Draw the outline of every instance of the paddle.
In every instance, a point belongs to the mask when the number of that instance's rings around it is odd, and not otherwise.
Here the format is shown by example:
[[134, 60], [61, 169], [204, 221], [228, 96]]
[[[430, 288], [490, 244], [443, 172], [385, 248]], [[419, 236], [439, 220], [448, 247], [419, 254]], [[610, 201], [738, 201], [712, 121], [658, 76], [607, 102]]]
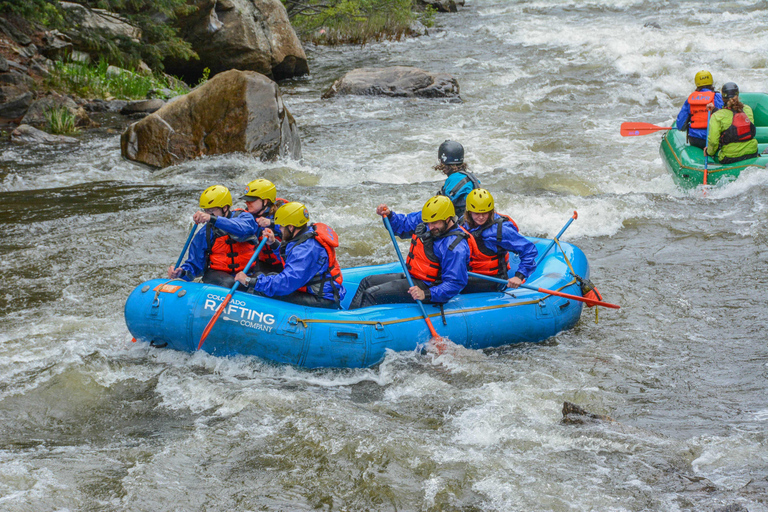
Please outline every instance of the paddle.
[[[706, 147], [705, 145], [704, 156], [704, 166], [703, 181], [703, 185], [706, 186], [708, 177], [708, 156], [706, 152]], [[708, 144], [710, 117], [711, 113], [708, 109], [707, 114], [707, 118], [706, 139], [705, 144], [709, 145]]]
[[642, 122], [623, 122], [620, 130], [621, 136], [637, 136], [646, 135], [658, 131], [675, 129], [672, 127], [664, 127]]
[[[407, 269], [389, 220], [387, 216], [383, 215], [382, 217], [384, 224], [388, 231], [394, 246], [403, 271], [410, 287], [414, 286], [412, 279]], [[421, 301], [416, 299], [416, 301], [426, 322], [430, 332], [433, 338], [441, 338], [432, 324], [430, 319], [427, 314]]]
[[185, 244], [178, 259], [174, 269], [179, 268], [195, 233], [197, 228], [197, 224], [193, 224]]
[[[236, 281], [223, 301], [203, 331], [197, 350], [199, 351], [212, 328], [232, 297], [233, 294], [239, 285], [240, 283]], [[264, 236], [251, 257], [244, 269], [243, 272], [247, 274], [247, 273], [261, 251], [267, 240], [267, 236]]]
[[572, 217], [571, 217], [560, 231], [550, 243], [543, 253], [542, 252], [536, 261], [536, 266], [542, 261], [544, 257], [555, 244], [555, 240], [559, 240], [562, 235], [574, 220], [578, 219], [578, 215], [575, 210]]
[[[541, 288], [540, 288], [522, 283], [520, 287], [548, 294], [571, 299], [586, 303], [591, 306], [601, 306], [615, 309], [619, 309], [621, 306], [596, 300], [578, 296]], [[506, 285], [509, 281], [502, 279], [500, 279], [472, 272], [467, 273], [471, 276]]]

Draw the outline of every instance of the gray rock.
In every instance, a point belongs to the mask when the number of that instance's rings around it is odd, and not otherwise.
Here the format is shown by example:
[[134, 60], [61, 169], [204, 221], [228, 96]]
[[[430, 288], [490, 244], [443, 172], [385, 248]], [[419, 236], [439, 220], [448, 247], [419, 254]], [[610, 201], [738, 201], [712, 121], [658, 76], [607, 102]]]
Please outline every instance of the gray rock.
[[70, 57], [74, 48], [70, 38], [57, 30], [52, 30], [54, 31], [46, 32], [43, 36], [43, 46], [39, 51], [46, 57], [53, 60], [63, 60]]
[[183, 61], [170, 59], [165, 62], [166, 71], [175, 75], [195, 79], [201, 75], [204, 68], [209, 68], [213, 74], [232, 69], [256, 71], [276, 80], [307, 74], [309, 70], [306, 54], [290, 23], [286, 10], [280, 0], [196, 0], [197, 11], [189, 16], [180, 18], [176, 21], [182, 37], [191, 44], [200, 57], [199, 61]]
[[362, 68], [351, 71], [332, 85], [323, 95], [324, 99], [339, 95], [377, 95], [397, 97], [458, 98], [459, 94], [459, 85], [456, 79], [449, 75], [441, 73], [435, 74], [413, 67], [396, 66], [384, 68]]
[[83, 107], [79, 106], [72, 98], [51, 92], [45, 96], [33, 102], [24, 116], [21, 123], [25, 124], [41, 126], [47, 122], [46, 113], [52, 109], [62, 108], [66, 108], [75, 116], [76, 120], [75, 124], [79, 127], [89, 127], [94, 124]]
[[[7, 99], [7, 100], [0, 104], [0, 118], [12, 120], [17, 119], [25, 115], [34, 100], [34, 96], [32, 92], [26, 91]], [[6, 88], [0, 87], [1, 90]]]
[[80, 143], [78, 139], [61, 135], [52, 135], [28, 125], [22, 124], [15, 129], [11, 134], [11, 142], [18, 144], [38, 143], [55, 144], [75, 144]]
[[166, 167], [206, 155], [224, 154], [234, 152], [247, 153], [263, 160], [271, 160], [280, 156], [298, 158], [301, 154], [300, 139], [295, 121], [284, 105], [277, 84], [263, 75], [252, 71], [231, 70], [219, 74], [187, 94], [180, 96], [156, 112], [129, 126], [121, 135], [121, 152], [125, 158], [156, 167]]
[[149, 99], [147, 100], [143, 100], [131, 101], [121, 108], [120, 114], [128, 116], [134, 114], [140, 113], [149, 114], [157, 111], [165, 105], [165, 101], [158, 99]]
[[0, 31], [13, 40], [14, 40], [19, 44], [23, 46], [29, 45], [32, 41], [29, 36], [18, 29], [12, 24], [8, 22], [4, 17], [0, 17]]
[[0, 56], [0, 73], [4, 73], [8, 71], [9, 69], [9, 65], [7, 60], [1, 54]]
[[[103, 31], [108, 33], [115, 37], [126, 37], [138, 43], [142, 35], [140, 29], [130, 24], [127, 19], [115, 13], [101, 9], [91, 9], [79, 4], [68, 2], [60, 1], [59, 5], [67, 11], [71, 15], [77, 18], [81, 28], [89, 30]], [[79, 39], [77, 33], [67, 35], [69, 35], [77, 48]]]
[[20, 73], [13, 71], [1, 74], [0, 75], [0, 85], [6, 85], [4, 84], [20, 86], [28, 89], [35, 87], [35, 82], [33, 78], [25, 74]]

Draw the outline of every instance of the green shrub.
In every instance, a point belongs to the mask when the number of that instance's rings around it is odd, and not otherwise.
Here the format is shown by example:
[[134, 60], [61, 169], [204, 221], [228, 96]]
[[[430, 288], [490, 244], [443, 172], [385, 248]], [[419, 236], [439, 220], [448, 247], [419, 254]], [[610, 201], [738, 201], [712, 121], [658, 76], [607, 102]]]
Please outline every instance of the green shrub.
[[172, 91], [174, 96], [188, 92], [180, 86], [181, 82], [175, 79], [170, 79], [163, 75], [144, 76], [128, 70], [118, 73], [108, 74], [109, 63], [103, 59], [96, 65], [90, 65], [78, 62], [56, 62], [52, 68], [45, 84], [54, 89], [61, 90], [86, 98], [93, 98], [108, 99], [112, 98], [129, 99], [142, 99], [147, 97], [147, 93], [151, 90], [168, 89]]
[[399, 39], [408, 32], [411, 24], [417, 16], [412, 9], [412, 0], [283, 0], [294, 28], [301, 38], [319, 44], [341, 44], [345, 43], [360, 44], [383, 39]]
[[62, 106], [58, 107], [52, 107], [46, 110], [44, 114], [47, 124], [46, 126], [49, 133], [64, 135], [74, 135], [79, 134], [79, 130], [76, 126], [76, 117], [66, 106]]

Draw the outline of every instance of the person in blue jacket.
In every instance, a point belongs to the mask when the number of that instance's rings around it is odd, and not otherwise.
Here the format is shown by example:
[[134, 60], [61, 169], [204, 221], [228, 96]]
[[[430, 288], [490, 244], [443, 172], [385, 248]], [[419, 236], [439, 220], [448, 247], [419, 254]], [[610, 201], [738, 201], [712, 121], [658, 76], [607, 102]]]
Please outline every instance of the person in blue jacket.
[[689, 144], [702, 149], [707, 146], [707, 104], [714, 103], [715, 110], [721, 109], [724, 105], [721, 93], [714, 91], [712, 74], [708, 71], [702, 70], [695, 75], [696, 90], [687, 98], [676, 119], [676, 128], [682, 131], [687, 130], [687, 139]]
[[442, 188], [436, 195], [447, 196], [453, 203], [457, 218], [464, 214], [467, 195], [474, 189], [480, 187], [480, 182], [473, 173], [468, 170], [468, 166], [464, 161], [464, 148], [460, 143], [446, 139], [438, 148], [438, 163], [433, 169], [443, 172], [447, 177]]
[[247, 291], [291, 303], [315, 307], [338, 309], [346, 293], [340, 268], [336, 259], [335, 248], [339, 246], [337, 234], [327, 225], [319, 223], [309, 224], [309, 213], [303, 204], [296, 202], [289, 202], [279, 208], [274, 217], [274, 223], [282, 228], [283, 241], [279, 242], [270, 228], [264, 230], [268, 246], [280, 259], [283, 265], [282, 272], [267, 274], [258, 271], [251, 277], [240, 271], [234, 278], [248, 289]]
[[394, 233], [401, 238], [411, 239], [411, 245], [405, 264], [415, 284], [411, 287], [403, 273], [380, 274], [368, 276], [362, 280], [349, 309], [372, 306], [377, 304], [414, 302], [418, 300], [428, 303], [444, 303], [461, 292], [467, 283], [469, 258], [468, 236], [458, 225], [453, 204], [446, 196], [434, 196], [427, 201], [421, 211], [408, 214], [397, 214], [383, 204], [377, 207], [376, 213], [389, 218]]
[[[469, 266], [471, 272], [505, 280], [508, 288], [517, 288], [529, 277], [536, 267], [535, 260], [538, 252], [534, 244], [520, 234], [516, 225], [510, 217], [496, 213], [494, 199], [486, 189], [474, 189], [467, 198], [467, 210], [463, 226], [471, 235], [469, 240], [471, 253]], [[461, 293], [472, 293], [503, 290], [506, 286], [470, 275], [467, 285]], [[517, 270], [513, 276], [508, 276], [509, 264], [509, 251], [517, 254], [520, 260]]]
[[252, 215], [242, 210], [231, 212], [232, 198], [228, 189], [221, 185], [215, 185], [206, 189], [201, 195], [199, 204], [202, 210], [195, 213], [192, 218], [195, 223], [205, 225], [196, 234], [190, 244], [188, 258], [179, 268], [168, 268], [168, 278], [180, 278], [188, 282], [201, 275], [203, 282], [230, 288], [234, 283], [235, 274], [244, 269], [255, 250], [254, 241], [259, 227]]

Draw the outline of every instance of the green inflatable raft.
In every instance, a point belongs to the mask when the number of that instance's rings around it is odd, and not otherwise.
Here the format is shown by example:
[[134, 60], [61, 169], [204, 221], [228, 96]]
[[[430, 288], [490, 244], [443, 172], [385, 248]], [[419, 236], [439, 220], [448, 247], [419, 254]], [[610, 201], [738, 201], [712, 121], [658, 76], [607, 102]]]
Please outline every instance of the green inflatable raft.
[[[673, 129], [667, 131], [661, 140], [660, 153], [667, 168], [672, 172], [674, 179], [678, 186], [685, 188], [693, 188], [703, 184], [705, 166], [704, 161], [703, 150], [686, 143], [686, 132]], [[760, 157], [721, 166], [710, 157], [707, 166], [707, 183], [712, 186], [722, 181], [731, 181], [736, 179], [743, 170], [751, 166], [768, 167], [768, 154], [764, 155], [761, 153], [768, 148], [768, 94], [762, 93], [741, 93], [740, 97], [741, 101], [752, 108], [755, 116], [756, 134]]]

